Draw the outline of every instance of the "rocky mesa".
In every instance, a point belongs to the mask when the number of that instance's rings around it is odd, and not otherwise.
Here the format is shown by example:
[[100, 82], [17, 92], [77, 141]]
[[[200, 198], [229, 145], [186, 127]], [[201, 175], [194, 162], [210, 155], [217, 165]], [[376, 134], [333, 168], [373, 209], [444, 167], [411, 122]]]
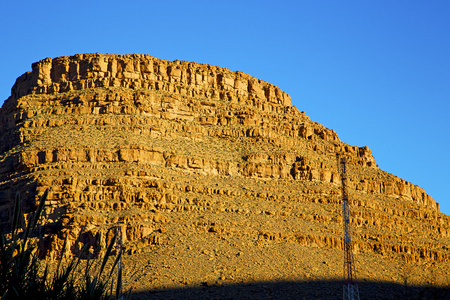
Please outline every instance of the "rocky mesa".
[[77, 255], [85, 244], [90, 245], [88, 256], [94, 257], [101, 253], [115, 232], [120, 231], [129, 261], [148, 271], [140, 274], [142, 288], [158, 288], [217, 282], [311, 278], [339, 278], [342, 273], [342, 252], [341, 184], [337, 166], [337, 156], [347, 158], [354, 247], [360, 277], [365, 279], [402, 281], [400, 266], [410, 264], [416, 268], [416, 282], [427, 282], [429, 269], [440, 278], [448, 278], [450, 255], [450, 218], [439, 211], [439, 205], [420, 187], [379, 169], [368, 147], [351, 146], [340, 140], [336, 132], [312, 120], [292, 105], [289, 95], [274, 85], [241, 72], [193, 62], [161, 60], [148, 55], [122, 55], [81, 54], [72, 56], [44, 59], [32, 65], [32, 70], [18, 78], [0, 112], [0, 223], [5, 230], [12, 216], [13, 197], [18, 190], [23, 196], [25, 221], [35, 208], [37, 199], [48, 187], [49, 196], [42, 225], [47, 240], [41, 246], [41, 256], [57, 258], [65, 238], [69, 242], [68, 254]]

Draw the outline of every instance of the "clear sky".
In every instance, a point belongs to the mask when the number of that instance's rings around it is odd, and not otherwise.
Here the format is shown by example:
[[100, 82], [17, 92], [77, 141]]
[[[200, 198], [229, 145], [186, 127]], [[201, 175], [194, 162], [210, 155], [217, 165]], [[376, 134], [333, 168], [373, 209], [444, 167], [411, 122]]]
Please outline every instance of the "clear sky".
[[43, 58], [94, 52], [117, 54], [142, 53], [169, 60], [185, 60], [216, 65], [235, 71], [239, 70], [276, 85], [291, 95], [293, 104], [312, 119], [336, 131], [343, 142], [353, 145], [370, 147], [380, 168], [420, 186], [441, 205], [441, 210], [450, 216], [450, 126], [448, 122], [450, 109], [450, 0], [425, 1], [407, 0], [347, 1], [343, 0], [249, 1], [242, 0], [212, 1], [133, 1], [95, 0], [91, 1], [1, 0], [0, 6], [0, 105], [10, 94], [10, 90], [17, 77], [32, 68], [30, 64]]

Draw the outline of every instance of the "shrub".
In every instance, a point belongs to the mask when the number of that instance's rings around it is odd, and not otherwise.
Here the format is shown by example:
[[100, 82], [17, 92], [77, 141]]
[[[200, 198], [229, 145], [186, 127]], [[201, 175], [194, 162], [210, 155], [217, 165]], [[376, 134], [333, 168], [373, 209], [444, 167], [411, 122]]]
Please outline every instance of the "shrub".
[[[38, 250], [36, 241], [42, 237], [31, 238], [42, 212], [48, 193], [47, 189], [40, 199], [38, 207], [24, 230], [19, 225], [21, 221], [22, 202], [19, 193], [15, 198], [14, 212], [10, 234], [5, 234], [1, 231], [0, 250], [0, 300], [19, 299], [66, 299], [70, 300], [81, 299], [122, 299], [122, 269], [121, 260], [122, 250], [119, 251], [109, 272], [105, 270], [108, 259], [116, 242], [116, 236], [111, 240], [103, 257], [100, 267], [98, 268], [98, 261], [87, 260], [83, 272], [80, 262], [87, 247], [83, 248], [82, 252], [79, 258], [74, 257], [65, 261], [62, 257], [57, 264], [55, 272], [51, 272], [49, 264], [37, 258]], [[114, 285], [113, 275], [116, 267], [118, 268], [116, 285]], [[66, 239], [61, 253], [64, 253], [67, 243]], [[113, 293], [115, 286], [117, 292]]]

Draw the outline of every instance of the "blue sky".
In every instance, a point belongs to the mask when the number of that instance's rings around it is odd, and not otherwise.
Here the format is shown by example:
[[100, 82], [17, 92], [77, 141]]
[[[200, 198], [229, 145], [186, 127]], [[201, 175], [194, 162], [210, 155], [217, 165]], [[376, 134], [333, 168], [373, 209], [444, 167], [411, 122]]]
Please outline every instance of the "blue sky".
[[379, 1], [330, 1], [322, 0], [300, 1], [176, 1], [19, 1], [2, 0], [0, 6], [0, 104], [8, 97], [16, 78], [32, 68], [30, 64], [43, 58], [91, 52], [122, 54], [141, 53], [169, 60], [185, 60], [221, 66], [235, 71], [239, 70], [274, 84], [290, 94], [294, 105], [313, 119], [336, 131], [342, 141], [353, 145], [370, 147], [380, 168], [424, 188], [441, 206], [441, 211], [450, 215], [449, 171], [450, 137], [448, 119], [450, 104], [450, 1], [417, 1], [413, 0]]

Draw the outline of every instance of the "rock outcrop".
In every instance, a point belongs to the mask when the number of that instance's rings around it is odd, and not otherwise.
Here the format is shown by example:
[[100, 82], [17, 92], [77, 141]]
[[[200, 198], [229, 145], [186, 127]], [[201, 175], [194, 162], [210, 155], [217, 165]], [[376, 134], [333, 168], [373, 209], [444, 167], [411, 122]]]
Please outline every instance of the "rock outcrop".
[[314, 122], [292, 105], [289, 95], [273, 85], [238, 71], [191, 62], [162, 60], [146, 55], [118, 55], [83, 54], [67, 57], [47, 58], [32, 65], [32, 70], [18, 78], [0, 112], [1, 147], [0, 166], [0, 220], [5, 228], [12, 216], [13, 195], [18, 191], [23, 194], [25, 218], [33, 212], [38, 198], [46, 188], [50, 190], [43, 227], [47, 237], [41, 254], [56, 258], [67, 236], [70, 254], [78, 255], [85, 244], [90, 244], [89, 255], [96, 256], [103, 249], [116, 230], [120, 231], [127, 253], [132, 254], [163, 248], [179, 235], [196, 232], [244, 241], [253, 241], [253, 248], [262, 243], [294, 244], [331, 249], [342, 249], [340, 178], [337, 168], [337, 155], [347, 157], [353, 233], [357, 253], [385, 257], [400, 257], [407, 262], [450, 262], [449, 217], [439, 212], [439, 206], [422, 188], [379, 169], [369, 148], [352, 146], [342, 142], [334, 131]]

